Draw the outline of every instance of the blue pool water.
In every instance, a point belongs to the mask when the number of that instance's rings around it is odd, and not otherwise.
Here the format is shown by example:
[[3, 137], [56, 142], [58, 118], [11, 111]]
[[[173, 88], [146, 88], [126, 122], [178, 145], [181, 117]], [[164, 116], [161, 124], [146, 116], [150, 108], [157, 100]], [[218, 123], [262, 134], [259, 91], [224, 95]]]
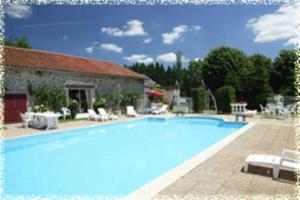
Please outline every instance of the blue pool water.
[[245, 125], [245, 123], [229, 123], [219, 119], [209, 118], [174, 118], [170, 119], [158, 118], [148, 118], [144, 119], [82, 128], [42, 135], [4, 141], [5, 166], [4, 171], [4, 190], [6, 194], [41, 195], [57, 194], [62, 195], [108, 195], [123, 196], [135, 190], [180, 164], [196, 155], [235, 131]]

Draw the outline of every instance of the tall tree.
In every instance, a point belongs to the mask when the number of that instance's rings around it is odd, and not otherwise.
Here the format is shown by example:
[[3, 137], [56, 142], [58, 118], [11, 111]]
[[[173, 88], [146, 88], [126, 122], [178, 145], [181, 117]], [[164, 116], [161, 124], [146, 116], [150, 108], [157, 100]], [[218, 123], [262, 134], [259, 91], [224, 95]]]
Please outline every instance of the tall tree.
[[202, 72], [203, 62], [200, 60], [192, 60], [194, 61], [190, 61], [188, 67], [186, 71], [186, 74], [184, 82], [184, 89], [186, 92], [187, 96], [190, 96], [191, 94], [191, 89], [193, 88], [197, 88], [202, 86], [201, 79], [202, 81]]
[[180, 51], [179, 50], [176, 54], [176, 65], [175, 66], [177, 70], [178, 70], [182, 68], [182, 63], [183, 53]]
[[263, 55], [259, 54], [256, 54], [249, 57], [249, 58], [253, 66], [253, 69], [250, 73], [246, 83], [247, 87], [246, 86], [247, 95], [246, 99], [248, 104], [248, 108], [251, 109], [259, 109], [259, 104], [261, 104], [265, 105], [267, 101], [267, 97], [271, 96], [272, 90], [269, 84], [270, 74], [270, 72], [272, 68], [272, 60], [269, 58]]
[[[183, 93], [185, 93], [184, 88], [184, 78], [186, 73], [185, 68], [184, 70], [182, 66], [183, 60], [182, 62], [183, 57], [183, 53], [180, 51], [179, 50], [176, 54], [176, 62], [174, 67], [173, 68], [175, 75], [176, 79], [175, 82], [177, 82], [179, 86]], [[175, 86], [174, 84], [173, 86]]]
[[280, 51], [279, 56], [275, 59], [274, 66], [274, 67], [271, 73], [271, 77], [270, 82], [272, 86], [274, 93], [278, 94], [287, 95], [295, 95], [295, 89], [294, 85], [295, 77], [295, 64], [297, 59], [296, 52], [293, 50], [284, 50]]
[[32, 47], [29, 42], [27, 38], [25, 37], [15, 38], [11, 36], [9, 38], [5, 38], [4, 43], [7, 46], [11, 46], [23, 48], [32, 49]]
[[236, 95], [238, 100], [240, 99], [244, 99], [246, 95], [245, 92], [245, 80], [251, 70], [252, 66], [247, 56], [241, 51], [237, 49], [229, 47], [221, 46], [223, 47], [216, 48], [210, 51], [206, 57], [204, 58], [204, 62], [202, 72], [202, 76], [206, 84], [213, 92], [217, 89], [225, 85], [230, 85], [234, 87], [236, 91]]

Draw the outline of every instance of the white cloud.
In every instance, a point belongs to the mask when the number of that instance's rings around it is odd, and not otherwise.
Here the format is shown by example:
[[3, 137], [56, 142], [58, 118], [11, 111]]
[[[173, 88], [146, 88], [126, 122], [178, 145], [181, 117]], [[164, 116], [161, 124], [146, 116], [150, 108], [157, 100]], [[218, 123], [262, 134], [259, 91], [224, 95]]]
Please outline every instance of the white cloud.
[[185, 63], [191, 62], [190, 61], [190, 59], [188, 59], [183, 56], [182, 58], [182, 62]]
[[89, 53], [93, 53], [95, 48], [96, 47], [91, 46], [86, 48], [85, 47], [85, 52], [91, 54]]
[[10, 17], [15, 18], [16, 18], [20, 19], [29, 17], [32, 13], [32, 8], [28, 5], [11, 4], [8, 4], [5, 9], [6, 14]]
[[66, 35], [62, 37], [63, 40], [67, 40], [69, 37]]
[[296, 38], [296, 35], [294, 38], [290, 38], [290, 39], [282, 45], [287, 46], [291, 45], [296, 46], [298, 41], [299, 44], [299, 40], [300, 39]]
[[112, 51], [118, 53], [122, 53], [123, 49], [123, 48], [116, 45], [117, 44], [110, 43], [106, 43], [108, 44], [101, 44], [100, 48], [108, 51]]
[[152, 40], [152, 38], [146, 38], [145, 40], [144, 38], [144, 43], [150, 43]]
[[192, 60], [194, 61], [203, 61], [205, 59], [197, 57]]
[[[176, 54], [172, 52], [168, 52], [170, 53], [161, 54], [156, 57], [156, 60], [160, 62], [164, 62], [171, 63], [176, 62]], [[190, 60], [186, 58], [183, 55], [182, 58], [182, 62], [185, 63], [189, 62]]]
[[136, 19], [128, 21], [127, 20], [126, 24], [123, 29], [118, 28], [106, 27], [102, 27], [101, 31], [108, 34], [109, 35], [118, 36], [116, 37], [131, 36], [142, 36], [147, 35], [143, 28], [143, 22], [140, 21]]
[[171, 32], [167, 33], [164, 33], [161, 35], [163, 39], [163, 43], [166, 44], [173, 44], [174, 41], [180, 39], [182, 37], [183, 33], [187, 32], [188, 30], [188, 26], [186, 25], [179, 25], [181, 26], [174, 27]]
[[155, 62], [154, 61], [154, 59], [144, 54], [133, 54], [133, 55], [126, 57], [126, 56], [122, 58], [130, 62], [137, 63], [143, 63], [147, 64]]
[[202, 29], [202, 27], [198, 25], [192, 25], [191, 28], [193, 31], [200, 31], [198, 30]]
[[296, 43], [297, 36], [296, 31], [297, 23], [299, 23], [300, 17], [300, 3], [294, 3], [287, 4], [283, 5], [277, 10], [275, 12], [263, 15], [257, 18], [253, 18], [249, 20], [246, 26], [249, 28], [251, 28], [255, 35], [254, 42], [260, 43], [264, 43], [276, 41], [280, 40], [284, 40], [288, 41], [283, 45], [291, 45]]
[[176, 54], [172, 52], [163, 54], [157, 56], [157, 60], [161, 62], [170, 62], [168, 63], [175, 62], [176, 60]]

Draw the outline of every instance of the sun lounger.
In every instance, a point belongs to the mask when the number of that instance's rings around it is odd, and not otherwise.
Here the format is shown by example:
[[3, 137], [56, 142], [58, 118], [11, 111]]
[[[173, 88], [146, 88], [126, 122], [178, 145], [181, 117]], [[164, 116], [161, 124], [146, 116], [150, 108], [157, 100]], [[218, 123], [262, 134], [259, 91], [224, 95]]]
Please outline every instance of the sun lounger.
[[133, 106], [128, 106], [126, 107], [127, 115], [127, 116], [132, 117], [136, 117], [137, 115], [136, 111], [135, 111]]
[[104, 108], [98, 108], [99, 115], [103, 117], [107, 118], [111, 120], [117, 119], [119, 117], [117, 116], [112, 114], [108, 114], [105, 110]]
[[[273, 177], [276, 179], [278, 179], [279, 175], [279, 173], [281, 169], [286, 170], [297, 172], [300, 171], [300, 163], [299, 161], [295, 159], [299, 153], [298, 151], [289, 149], [283, 149], [281, 158], [282, 158], [279, 166], [275, 166], [273, 172]], [[291, 156], [286, 156], [289, 155]]]
[[88, 109], [89, 118], [88, 116], [88, 118], [89, 120], [93, 120], [98, 121], [99, 120], [103, 121], [108, 119], [108, 117], [101, 116], [97, 114], [96, 113], [93, 109]]
[[158, 109], [153, 111], [152, 113], [155, 114], [162, 114], [167, 112], [168, 105], [167, 104], [163, 104], [165, 105], [161, 105], [163, 106], [159, 108]]
[[291, 171], [299, 171], [300, 169], [300, 165], [299, 161], [287, 156], [287, 154], [291, 154], [294, 156], [298, 153], [297, 151], [288, 149], [283, 149], [282, 154], [281, 156], [268, 155], [262, 154], [251, 154], [246, 158], [245, 163], [244, 171], [248, 173], [248, 166], [251, 165], [255, 165], [260, 166], [269, 167], [273, 169], [273, 177], [274, 179], [278, 179], [280, 170], [283, 169]]

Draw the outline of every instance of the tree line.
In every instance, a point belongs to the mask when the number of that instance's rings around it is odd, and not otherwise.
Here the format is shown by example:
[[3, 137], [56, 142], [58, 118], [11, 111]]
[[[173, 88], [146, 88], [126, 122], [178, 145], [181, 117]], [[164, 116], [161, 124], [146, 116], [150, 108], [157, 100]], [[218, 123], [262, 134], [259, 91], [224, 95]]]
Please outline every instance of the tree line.
[[[286, 96], [295, 96], [295, 88], [294, 84], [295, 78], [295, 63], [297, 59], [295, 50], [281, 50], [278, 55], [274, 60], [262, 54], [247, 55], [242, 51], [238, 49], [225, 46], [221, 46], [210, 51], [203, 60], [194, 60], [189, 62], [187, 67], [183, 67], [182, 60], [183, 54], [179, 50], [176, 55], [176, 62], [171, 66], [166, 66], [160, 63], [150, 63], [152, 64], [136, 63], [129, 66], [125, 66], [136, 72], [146, 75], [166, 89], [180, 88], [182, 96], [192, 97], [192, 88], [204, 87], [203, 82], [214, 94], [220, 87], [227, 86], [234, 88], [236, 100], [241, 101], [247, 101], [249, 109], [255, 109], [259, 108], [259, 104], [265, 105], [268, 97], [276, 94], [280, 94]], [[32, 48], [26, 37], [14, 38], [16, 37], [9, 37], [4, 40], [5, 46], [14, 46], [24, 48]]]
[[260, 104], [266, 105], [267, 97], [277, 94], [288, 96], [295, 96], [295, 90], [294, 84], [295, 78], [295, 63], [297, 58], [295, 50], [281, 50], [278, 55], [274, 60], [262, 54], [247, 55], [242, 51], [238, 49], [225, 46], [221, 46], [210, 51], [203, 60], [196, 60], [190, 61], [187, 67], [183, 67], [182, 62], [182, 54], [179, 50], [177, 54], [177, 59], [174, 65], [170, 66], [165, 66], [160, 63], [150, 63], [152, 64], [136, 63], [130, 66], [124, 65], [134, 71], [144, 74], [165, 88], [179, 88], [182, 95], [190, 97], [192, 89], [202, 87], [204, 82], [205, 86], [210, 89], [214, 94], [218, 89], [224, 86], [230, 86], [234, 88], [237, 101], [247, 101], [249, 109], [258, 109]]

